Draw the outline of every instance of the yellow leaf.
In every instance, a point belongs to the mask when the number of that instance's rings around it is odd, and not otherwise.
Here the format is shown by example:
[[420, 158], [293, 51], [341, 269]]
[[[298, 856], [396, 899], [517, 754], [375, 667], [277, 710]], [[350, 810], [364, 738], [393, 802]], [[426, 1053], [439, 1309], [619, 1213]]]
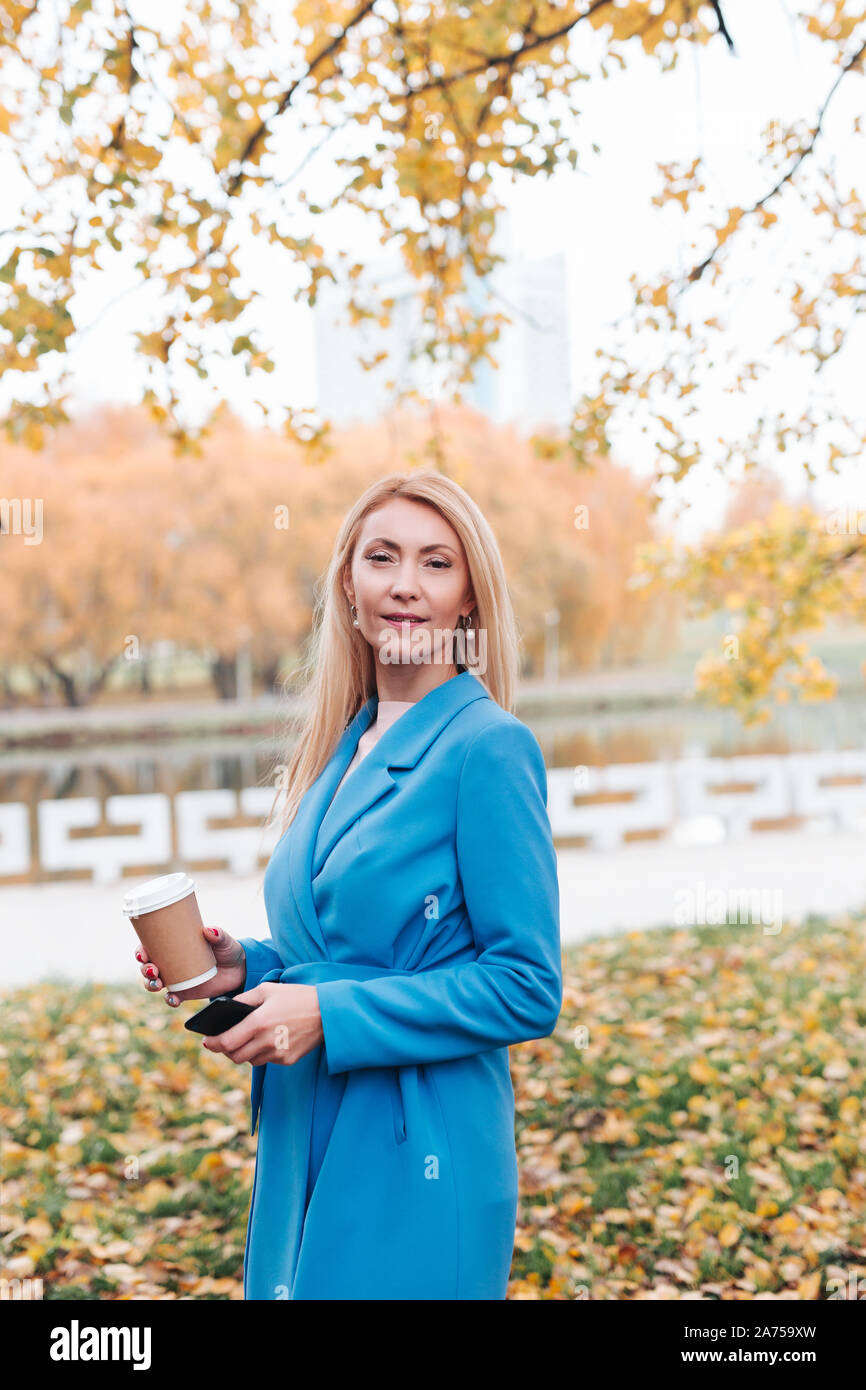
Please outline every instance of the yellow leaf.
[[632, 1069], [621, 1064], [617, 1064], [608, 1073], [606, 1079], [612, 1085], [619, 1086], [627, 1084], [632, 1078], [633, 1074]]
[[818, 1194], [815, 1203], [820, 1210], [829, 1210], [846, 1204], [845, 1196], [838, 1189], [830, 1187], [822, 1189]]
[[661, 1093], [661, 1088], [654, 1078], [647, 1076], [639, 1076], [637, 1079], [637, 1085], [642, 1095], [650, 1099], [657, 1098]]
[[822, 1288], [824, 1277], [823, 1271], [819, 1268], [798, 1282], [796, 1291], [799, 1298], [809, 1300], [818, 1300]]
[[626, 1225], [631, 1223], [634, 1218], [634, 1213], [628, 1209], [614, 1209], [607, 1210], [604, 1214], [604, 1220], [607, 1225]]
[[689, 1067], [688, 1071], [691, 1078], [701, 1084], [709, 1084], [717, 1079], [717, 1073], [702, 1056], [693, 1060]]

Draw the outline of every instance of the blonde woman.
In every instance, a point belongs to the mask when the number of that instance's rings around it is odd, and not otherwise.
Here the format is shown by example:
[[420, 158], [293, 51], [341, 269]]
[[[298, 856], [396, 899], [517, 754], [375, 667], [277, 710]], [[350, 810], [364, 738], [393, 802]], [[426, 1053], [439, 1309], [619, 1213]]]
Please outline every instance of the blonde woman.
[[378, 480], [355, 503], [342, 524], [321, 597], [305, 677], [307, 712], [286, 770], [282, 833], [265, 872], [264, 891], [271, 936], [267, 941], [210, 933], [222, 969], [208, 984], [169, 997], [169, 1003], [227, 992], [258, 1007], [248, 1018], [203, 1044], [252, 1069], [252, 1132], [260, 1128], [244, 1264], [245, 1299], [481, 1300], [506, 1297], [515, 1234], [518, 1177], [508, 1045], [551, 1034], [562, 1004], [557, 867], [547, 812], [546, 772], [533, 733], [511, 713], [518, 660], [517, 630], [497, 543], [483, 514], [461, 486], [431, 470]]

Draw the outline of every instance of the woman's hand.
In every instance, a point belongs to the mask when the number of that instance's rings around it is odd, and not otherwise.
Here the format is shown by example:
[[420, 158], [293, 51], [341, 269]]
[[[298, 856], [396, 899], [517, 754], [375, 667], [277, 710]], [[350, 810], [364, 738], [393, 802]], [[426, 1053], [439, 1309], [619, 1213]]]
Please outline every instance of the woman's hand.
[[209, 1050], [225, 1053], [233, 1062], [257, 1065], [269, 1062], [290, 1066], [324, 1041], [316, 986], [288, 983], [266, 982], [235, 996], [239, 1001], [257, 1006], [255, 1012], [220, 1034], [203, 1038], [203, 1045]]
[[[183, 1000], [192, 999], [211, 998], [221, 994], [232, 993], [242, 987], [246, 978], [246, 960], [243, 946], [227, 933], [218, 928], [203, 926], [202, 931], [213, 951], [218, 968], [216, 975], [196, 986], [166, 994], [166, 1003], [171, 1007], [177, 1007]], [[156, 966], [150, 962], [143, 943], [136, 952], [136, 958], [141, 964], [141, 972], [145, 978], [145, 989], [154, 993], [165, 988]]]

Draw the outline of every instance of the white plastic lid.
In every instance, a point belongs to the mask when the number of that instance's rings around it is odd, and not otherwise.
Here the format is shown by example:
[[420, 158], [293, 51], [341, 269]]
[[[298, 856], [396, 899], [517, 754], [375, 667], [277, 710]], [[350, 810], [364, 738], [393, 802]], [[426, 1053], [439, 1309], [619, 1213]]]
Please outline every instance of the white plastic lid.
[[149, 912], [165, 907], [181, 900], [195, 891], [194, 880], [184, 872], [177, 872], [149, 880], [126, 894], [123, 904], [123, 913], [130, 917], [137, 917]]

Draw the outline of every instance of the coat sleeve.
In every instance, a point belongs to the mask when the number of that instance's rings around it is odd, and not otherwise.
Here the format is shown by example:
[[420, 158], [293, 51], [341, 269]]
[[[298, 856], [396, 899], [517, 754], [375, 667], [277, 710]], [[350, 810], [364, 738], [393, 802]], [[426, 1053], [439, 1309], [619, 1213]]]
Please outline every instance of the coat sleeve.
[[239, 944], [245, 949], [246, 973], [244, 982], [237, 990], [230, 993], [229, 997], [255, 988], [265, 974], [274, 969], [283, 969], [283, 964], [271, 938], [263, 940], [252, 938], [241, 939]]
[[469, 746], [460, 773], [457, 798], [456, 853], [466, 908], [478, 952], [476, 960], [415, 974], [391, 975], [364, 981], [338, 980], [317, 984], [328, 1072], [332, 1075], [355, 1068], [410, 1065], [449, 1060], [551, 1034], [563, 1003], [557, 865], [547, 808], [547, 780], [542, 752], [530, 728], [516, 720], [512, 723], [489, 726], [479, 732]]

